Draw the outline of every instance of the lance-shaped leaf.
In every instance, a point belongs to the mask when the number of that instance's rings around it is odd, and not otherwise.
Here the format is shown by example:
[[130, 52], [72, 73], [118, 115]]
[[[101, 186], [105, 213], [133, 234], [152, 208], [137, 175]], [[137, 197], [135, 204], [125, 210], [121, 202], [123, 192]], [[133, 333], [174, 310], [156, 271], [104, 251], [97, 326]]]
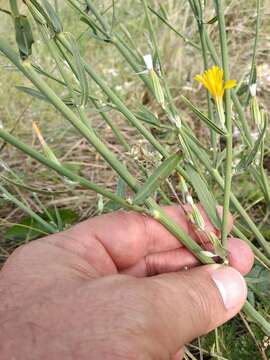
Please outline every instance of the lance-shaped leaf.
[[226, 131], [217, 126], [214, 122], [213, 122], [204, 114], [193, 105], [186, 97], [182, 96], [181, 97], [182, 99], [192, 112], [198, 116], [200, 120], [201, 120], [208, 126], [212, 129], [219, 134], [224, 136], [226, 135]]
[[83, 61], [80, 54], [80, 51], [76, 42], [74, 38], [71, 34], [68, 34], [68, 38], [70, 43], [72, 53], [75, 61], [76, 71], [76, 75], [78, 79], [80, 85], [81, 91], [81, 105], [84, 106], [87, 104], [89, 95], [88, 82], [84, 66]]
[[260, 148], [262, 142], [265, 136], [267, 129], [268, 122], [266, 116], [264, 116], [264, 123], [263, 128], [251, 151], [245, 156], [242, 159], [238, 165], [236, 169], [238, 171], [242, 171], [246, 169], [254, 160]]
[[136, 117], [145, 122], [152, 125], [159, 127], [161, 124], [159, 120], [151, 111], [147, 109], [148, 108], [142, 105], [140, 108], [140, 110], [136, 113]]
[[32, 54], [32, 46], [34, 42], [31, 26], [27, 17], [23, 15], [18, 15], [20, 16], [15, 17], [14, 20], [16, 36], [16, 41], [19, 51], [20, 55], [22, 59], [25, 59]]
[[221, 222], [217, 212], [217, 205], [218, 205], [213, 195], [208, 188], [207, 184], [206, 183], [202, 178], [200, 175], [191, 164], [186, 165], [186, 170], [189, 177], [189, 179], [196, 193], [206, 212], [213, 225], [219, 230], [221, 226]]
[[29, 10], [34, 18], [37, 22], [44, 25], [47, 24], [50, 28], [50, 29], [56, 33], [59, 33], [63, 31], [63, 28], [60, 20], [56, 12], [50, 3], [46, 0], [42, 0], [43, 4], [43, 6], [40, 5], [38, 1], [34, 0], [29, 0], [26, 5], [27, 5]]
[[135, 204], [141, 204], [153, 193], [157, 190], [162, 182], [170, 175], [171, 175], [179, 163], [182, 157], [182, 153], [178, 152], [165, 159], [162, 163], [150, 176], [146, 182], [145, 182], [137, 193], [133, 200], [134, 205]]
[[55, 32], [58, 33], [62, 32], [63, 31], [63, 27], [61, 22], [57, 13], [53, 7], [49, 2], [48, 0], [42, 0], [42, 2], [45, 8], [52, 25]]
[[16, 88], [20, 91], [25, 93], [31, 96], [40, 100], [47, 101], [48, 101], [46, 97], [40, 92], [39, 91], [29, 87], [21, 86], [16, 86]]

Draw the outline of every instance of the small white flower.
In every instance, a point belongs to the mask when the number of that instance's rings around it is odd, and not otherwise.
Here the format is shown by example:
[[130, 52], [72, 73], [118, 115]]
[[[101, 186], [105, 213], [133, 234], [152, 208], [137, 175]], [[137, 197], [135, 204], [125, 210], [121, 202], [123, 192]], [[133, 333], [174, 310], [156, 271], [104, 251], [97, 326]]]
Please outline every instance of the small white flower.
[[148, 71], [153, 69], [153, 62], [152, 55], [150, 54], [146, 54], [148, 55], [143, 56], [144, 61], [147, 69]]
[[169, 119], [171, 122], [172, 123], [179, 129], [180, 129], [182, 125], [180, 117], [177, 115], [175, 116], [169, 116]]
[[250, 93], [252, 97], [255, 97], [256, 96], [257, 88], [257, 84], [255, 83], [249, 86], [251, 87], [248, 89], [250, 89]]
[[191, 205], [195, 204], [194, 203], [192, 196], [189, 194], [186, 196], [186, 202]]

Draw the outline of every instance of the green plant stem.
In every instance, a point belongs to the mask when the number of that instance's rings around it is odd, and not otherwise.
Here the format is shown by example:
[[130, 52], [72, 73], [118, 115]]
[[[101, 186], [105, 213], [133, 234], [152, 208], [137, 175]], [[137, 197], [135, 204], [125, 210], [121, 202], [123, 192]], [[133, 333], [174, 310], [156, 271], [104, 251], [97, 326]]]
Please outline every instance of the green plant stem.
[[55, 61], [58, 69], [68, 90], [70, 95], [76, 105], [77, 100], [76, 96], [75, 96], [73, 88], [71, 83], [65, 70], [62, 62], [58, 53], [58, 50], [55, 45], [49, 38], [49, 36], [48, 31], [44, 25], [40, 25], [42, 26], [38, 26], [39, 29], [43, 39], [48, 49]]
[[270, 269], [270, 261], [257, 247], [235, 226], [233, 228], [233, 235], [241, 239], [247, 243], [252, 250], [254, 254], [258, 259], [260, 261], [269, 269]]
[[248, 316], [252, 319], [256, 319], [257, 322], [259, 322], [261, 328], [265, 333], [268, 336], [270, 336], [270, 325], [258, 311], [247, 301], [244, 306], [243, 309], [243, 310], [247, 316]]
[[[136, 117], [126, 106], [118, 96], [109, 88], [105, 82], [94, 70], [89, 64], [84, 61], [84, 65], [86, 70], [89, 75], [98, 85], [109, 98], [116, 106], [118, 110], [122, 113], [133, 126], [137, 128], [142, 135], [164, 156], [166, 156], [166, 153], [163, 147], [156, 139], [144, 126]], [[58, 34], [57, 37], [64, 47], [70, 52], [70, 47], [68, 43], [63, 34]]]
[[251, 85], [254, 78], [256, 67], [256, 57], [258, 41], [259, 36], [259, 32], [261, 16], [260, 8], [261, 4], [261, 0], [256, 0], [256, 10], [257, 14], [256, 21], [256, 25], [254, 41], [253, 49], [252, 54], [251, 66], [248, 83], [248, 88], [245, 100], [245, 107], [246, 105], [247, 107], [250, 96], [250, 94], [249, 89]]
[[[140, 132], [153, 146], [157, 150], [165, 157], [169, 156], [168, 155], [167, 151], [137, 119], [133, 114], [117, 96], [113, 92], [106, 84], [94, 71], [86, 62], [84, 62], [85, 68], [88, 73], [117, 107], [125, 116]], [[231, 199], [233, 204], [251, 230], [255, 235], [262, 246], [268, 255], [270, 255], [270, 250], [269, 245], [248, 215], [244, 209], [235, 196], [231, 192]], [[224, 189], [224, 183], [223, 179], [219, 173], [212, 168], [211, 164], [202, 152], [197, 146], [194, 141], [189, 135], [190, 129], [187, 128], [185, 134], [189, 136], [188, 140], [192, 150], [207, 168], [221, 188]], [[188, 176], [182, 168], [178, 166], [177, 170], [188, 182]], [[69, 50], [69, 46], [65, 39], [61, 37], [61, 41], [63, 41], [63, 45]]]
[[33, 211], [32, 209], [27, 206], [22, 202], [15, 197], [10, 193], [0, 184], [0, 189], [3, 194], [4, 194], [5, 198], [11, 201], [21, 209], [27, 214], [41, 225], [51, 234], [58, 232], [58, 229], [47, 222]]
[[150, 209], [150, 214], [153, 218], [159, 222], [174, 235], [177, 239], [181, 239], [181, 241], [203, 264], [214, 264], [214, 260], [204, 254], [201, 247], [194, 241], [190, 241], [187, 236], [185, 232], [171, 219], [167, 216], [163, 209], [158, 205], [152, 199], [148, 199], [146, 202], [147, 207]]
[[[232, 178], [232, 171], [233, 149], [232, 123], [231, 106], [231, 101], [230, 90], [226, 88], [225, 93], [225, 116], [227, 133], [226, 142], [226, 154], [225, 177], [224, 195], [223, 208], [222, 225], [221, 232], [221, 241], [225, 249], [227, 249], [228, 227], [230, 204], [230, 198]], [[215, 0], [217, 17], [218, 17], [220, 40], [222, 57], [222, 61], [224, 74], [224, 82], [226, 83], [229, 79], [229, 72], [228, 51], [227, 47], [226, 26], [225, 21], [223, 4], [223, 0]]]
[[[270, 254], [270, 250], [268, 244], [262, 235], [241, 205], [233, 194], [231, 194], [231, 199], [233, 204], [236, 208], [251, 230], [256, 236], [258, 240], [269, 256]], [[105, 92], [111, 99], [118, 108], [119, 104], [119, 101], [114, 102], [115, 98], [111, 98], [110, 96], [112, 92], [106, 85], [102, 80], [100, 84], [100, 79], [90, 66], [86, 62], [85, 64], [86, 69], [89, 74], [98, 84]], [[247, 124], [242, 108], [236, 95], [232, 90], [232, 98], [237, 110], [239, 111], [238, 114], [241, 119], [241, 123], [246, 124], [242, 127], [245, 129], [245, 133], [247, 137], [251, 137], [249, 127], [248, 129]], [[143, 135], [147, 135], [146, 137], [156, 150], [160, 152], [164, 156], [168, 156], [165, 149], [160, 145], [158, 141], [153, 141], [151, 134], [145, 134], [149, 131], [145, 128], [141, 129], [141, 127], [136, 124], [135, 126]], [[197, 156], [203, 161], [210, 172], [216, 181], [223, 190], [224, 186], [224, 183], [222, 178], [218, 172], [213, 171], [211, 164], [201, 156], [201, 152], [197, 150]], [[213, 58], [215, 63], [219, 65], [219, 60], [212, 43], [209, 37], [207, 32], [205, 30], [206, 41], [210, 54]], [[179, 166], [177, 169], [182, 176], [188, 180], [187, 174]], [[123, 113], [128, 118], [130, 114], [130, 110], [126, 109]], [[120, 110], [125, 105], [120, 100]], [[193, 144], [193, 152], [196, 148], [194, 143], [192, 140], [191, 144]], [[131, 121], [137, 120], [134, 116]], [[121, 54], [125, 57], [124, 53]], [[148, 86], [147, 82], [144, 83]]]
[[21, 14], [19, 12], [17, 0], [9, 0], [9, 1], [11, 12], [13, 16], [13, 17], [17, 17]]
[[[65, 118], [71, 122], [76, 129], [94, 146], [97, 151], [111, 166], [119, 175], [135, 192], [139, 189], [139, 185], [136, 180], [111, 152], [97, 137], [94, 133], [92, 133], [86, 125], [77, 119], [76, 115], [62, 102], [48, 85], [42, 80], [37, 75], [33, 69], [32, 65], [27, 61], [21, 63], [16, 54], [6, 45], [0, 39], [0, 49], [23, 73], [50, 101], [59, 112], [62, 113]], [[176, 236], [179, 241], [180, 241], [203, 262], [206, 263], [213, 262], [213, 260], [203, 253], [201, 247], [174, 222], [164, 212], [153, 200], [150, 199], [145, 202], [148, 208], [150, 208], [152, 216], [156, 218], [157, 213], [159, 214], [157, 218], [166, 228]], [[15, 138], [0, 129], [0, 137], [2, 137], [8, 142], [12, 142], [13, 145], [20, 147], [25, 153], [31, 151], [24, 146]], [[50, 162], [48, 166], [56, 170], [60, 168], [62, 172], [67, 170], [54, 162]], [[79, 178], [80, 182], [84, 179]], [[41, 157], [42, 161], [44, 163], [43, 157]]]
[[[85, 67], [88, 73], [97, 83], [105, 93], [118, 108], [126, 117], [145, 137], [153, 146], [159, 152], [165, 157], [169, 156], [166, 151], [163, 147], [149, 132], [137, 119], [123, 103], [113, 92], [106, 84], [94, 71], [86, 62]], [[233, 204], [241, 215], [251, 230], [256, 236], [262, 247], [265, 249], [266, 253], [270, 255], [270, 250], [268, 244], [262, 235], [241, 205], [238, 201], [234, 194], [231, 194], [231, 199]], [[202, 156], [202, 152], [198, 149], [194, 142], [189, 138], [190, 146], [207, 168], [222, 189], [224, 188], [224, 183], [222, 178], [219, 173], [212, 168], [210, 162]], [[187, 174], [179, 167], [176, 169], [188, 180]], [[63, 44], [69, 51], [69, 46], [65, 39], [61, 37], [61, 43], [63, 40]]]
[[[20, 61], [16, 53], [12, 50], [0, 39], [0, 52], [4, 53], [9, 59], [48, 99], [63, 116], [70, 121], [89, 142], [93, 144], [96, 149], [131, 187], [136, 191], [138, 186], [136, 181], [124, 166], [120, 166], [118, 159], [113, 156], [103, 143], [82, 123], [78, 119], [74, 113], [66, 106], [48, 86], [45, 82], [38, 77], [32, 65], [27, 60], [23, 63]], [[64, 167], [44, 157], [28, 146], [24, 144], [14, 137], [2, 129], [0, 129], [0, 137], [36, 159], [51, 168], [63, 175], [68, 177], [73, 181], [77, 182], [105, 196], [109, 195], [108, 197], [122, 202], [123, 206], [133, 209], [135, 208], [131, 205], [128, 206], [124, 200], [99, 187], [91, 183], [85, 179], [75, 175]], [[148, 199], [145, 203], [150, 210], [149, 214], [155, 219], [165, 226], [180, 241], [204, 263], [213, 263], [212, 259], [205, 255], [203, 251], [197, 243], [188, 235], [172, 220], [167, 216], [164, 212], [152, 199]], [[261, 326], [266, 328], [265, 319]], [[253, 316], [257, 315], [255, 309], [253, 309]], [[145, 211], [140, 208], [134, 211]], [[259, 318], [258, 323], [262, 320]], [[256, 322], [256, 317], [253, 318]]]
[[86, 0], [86, 3], [91, 12], [92, 12], [101, 25], [106, 34], [107, 33], [109, 32], [109, 26], [105, 19], [99, 12], [91, 0]]
[[260, 156], [259, 169], [261, 177], [262, 185], [264, 190], [264, 194], [266, 201], [268, 207], [270, 208], [270, 185], [269, 180], [267, 177], [264, 167], [264, 140], [263, 138], [261, 145]]
[[[100, 110], [100, 115], [111, 129], [119, 143], [122, 145], [125, 151], [129, 151], [130, 149], [130, 147], [128, 143], [123, 135], [116, 125], [105, 112], [101, 111]], [[93, 103], [97, 110], [99, 110], [98, 102], [95, 100], [93, 99], [89, 100]]]
[[55, 171], [60, 175], [65, 177], [73, 182], [102, 195], [107, 198], [115, 202], [125, 209], [129, 210], [133, 210], [139, 212], [143, 212], [144, 210], [143, 208], [131, 204], [119, 196], [108, 190], [91, 182], [84, 178], [75, 174], [69, 170], [65, 167], [54, 162], [42, 155], [31, 147], [24, 143], [20, 141], [15, 137], [2, 129], [0, 129], [0, 137], [10, 144], [14, 146], [32, 158], [36, 160], [49, 168], [53, 169]]
[[164, 210], [151, 199], [146, 200], [146, 205], [149, 209], [149, 212], [141, 207], [130, 204], [120, 197], [109, 191], [99, 186], [94, 184], [83, 178], [73, 173], [66, 168], [48, 159], [29, 146], [23, 143], [2, 129], [0, 129], [0, 137], [6, 141], [41, 163], [54, 170], [61, 175], [66, 177], [72, 181], [98, 193], [99, 193], [117, 203], [122, 207], [126, 209], [148, 214], [163, 225], [183, 244], [201, 261], [206, 264], [213, 263], [213, 260], [204, 254], [201, 247], [188, 235], [171, 219], [165, 214]]
[[169, 113], [171, 113], [174, 115], [178, 114], [177, 113], [177, 109], [175, 107], [170, 91], [169, 87], [167, 83], [165, 74], [162, 62], [159, 48], [155, 30], [154, 29], [148, 6], [148, 1], [146, 0], [141, 0], [144, 10], [148, 26], [148, 28], [153, 47], [157, 57], [161, 75], [163, 83], [165, 90], [166, 98], [168, 102], [170, 109]]
[[185, 43], [190, 45], [198, 50], [201, 50], [200, 46], [194, 42], [177, 30], [162, 16], [152, 8], [149, 6], [148, 5], [149, 10], [154, 14], [165, 24], [182, 39]]
[[[235, 90], [231, 88], [231, 96], [242, 127], [240, 130], [244, 140], [245, 140], [246, 144], [250, 147], [253, 141], [251, 135], [250, 129], [247, 122], [245, 118], [245, 115], [238, 98]], [[207, 31], [205, 31], [205, 38], [208, 50], [210, 55], [212, 59], [215, 64], [221, 66], [219, 59], [219, 56], [218, 56], [212, 41], [211, 40]], [[183, 35], [177, 32], [168, 22], [152, 9], [150, 8], [151, 11], [157, 16], [172, 30], [179, 36], [183, 39]], [[196, 49], [201, 51], [201, 48], [195, 44], [191, 44], [191, 43], [192, 42], [188, 41], [191, 45], [195, 47]]]
[[[201, 49], [203, 60], [204, 71], [205, 71], [209, 68], [208, 59], [208, 52], [205, 35], [205, 28], [204, 24], [201, 4], [199, 0], [197, 8], [198, 8], [199, 12], [198, 16], [194, 16], [196, 17], [199, 34], [200, 35]], [[215, 131], [211, 129], [210, 131], [211, 139], [211, 144], [213, 151], [213, 163], [216, 164], [217, 152], [217, 135]], [[214, 124], [214, 117], [213, 106], [210, 93], [206, 90], [207, 101], [208, 111], [208, 117]], [[192, 5], [191, 8], [193, 9]]]
[[67, 107], [55, 93], [36, 73], [31, 64], [27, 61], [23, 64], [19, 63], [19, 68], [21, 68], [24, 73], [33, 83], [49, 100], [56, 108], [59, 111], [63, 114], [66, 119], [70, 121], [75, 128], [91, 143], [94, 147], [106, 160], [129, 185], [133, 189], [134, 189], [136, 182], [132, 176], [129, 173], [126, 168], [104, 144], [100, 140], [93, 131], [90, 130], [88, 126], [78, 119], [74, 112]]
[[[101, 116], [107, 124], [111, 129], [119, 143], [124, 147], [125, 151], [129, 151], [130, 148], [127, 142], [122, 134], [119, 130], [117, 126], [111, 120], [102, 110], [100, 113]], [[56, 45], [63, 57], [68, 63], [76, 77], [77, 73], [75, 68], [67, 54], [62, 48], [58, 42], [55, 42]], [[88, 97], [93, 104], [98, 111], [99, 109], [98, 102], [96, 98], [90, 97], [92, 98]], [[85, 122], [86, 119], [85, 110], [81, 111], [81, 118], [85, 119], [83, 121], [89, 125], [88, 122]], [[62, 81], [62, 85], [66, 86], [67, 85], [63, 82]], [[76, 92], [76, 90], [72, 89], [72, 90]], [[81, 93], [81, 90], [77, 92]]]
[[[269, 243], [265, 240], [263, 236], [257, 227], [251, 219], [247, 213], [233, 193], [230, 194], [232, 203], [254, 235], [255, 235], [258, 241], [268, 256], [270, 256], [270, 247]], [[196, 155], [200, 161], [201, 161], [220, 187], [224, 190], [224, 181], [222, 177], [217, 170], [213, 168], [208, 158], [204, 152], [200, 149], [188, 138], [189, 145], [191, 149]]]

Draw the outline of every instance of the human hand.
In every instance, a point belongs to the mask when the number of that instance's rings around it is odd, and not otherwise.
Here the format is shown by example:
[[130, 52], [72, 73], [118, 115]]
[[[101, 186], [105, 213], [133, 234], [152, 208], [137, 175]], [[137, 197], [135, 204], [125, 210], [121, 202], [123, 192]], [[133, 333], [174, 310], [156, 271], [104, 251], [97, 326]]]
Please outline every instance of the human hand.
[[[0, 273], [0, 314], [1, 318], [0, 341], [0, 356], [2, 360], [11, 359], [67, 360], [102, 359], [180, 359], [183, 346], [195, 338], [208, 332], [230, 319], [241, 309], [246, 297], [246, 285], [240, 273], [245, 274], [251, 269], [253, 262], [252, 251], [240, 239], [229, 238], [230, 267], [216, 265], [200, 266], [194, 256], [186, 249], [161, 225], [153, 219], [139, 214], [123, 212], [116, 212], [87, 220], [66, 231], [30, 243], [17, 249], [8, 260]], [[187, 221], [183, 210], [179, 207], [166, 207], [165, 211], [187, 232], [195, 239], [199, 238]], [[202, 211], [208, 229], [218, 234]], [[230, 218], [230, 229], [233, 224]], [[185, 268], [193, 269], [180, 271]]]

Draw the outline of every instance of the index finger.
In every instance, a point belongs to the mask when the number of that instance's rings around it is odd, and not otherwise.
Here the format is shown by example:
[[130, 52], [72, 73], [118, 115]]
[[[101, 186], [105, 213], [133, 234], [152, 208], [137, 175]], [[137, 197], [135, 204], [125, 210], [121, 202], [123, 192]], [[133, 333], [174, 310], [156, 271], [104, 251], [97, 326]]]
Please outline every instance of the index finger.
[[[133, 212], [119, 211], [92, 218], [81, 223], [68, 230], [68, 237], [61, 236], [61, 241], [67, 247], [89, 261], [94, 260], [97, 264], [97, 257], [102, 255], [102, 250], [110, 257], [118, 270], [125, 269], [135, 264], [148, 254], [159, 253], [179, 248], [183, 245], [162, 225], [151, 217]], [[185, 214], [185, 209], [179, 206], [167, 206], [163, 208], [172, 220], [174, 220], [183, 230], [197, 241], [201, 241], [201, 235], [195, 231]], [[200, 207], [201, 212], [206, 224], [206, 231], [210, 231], [214, 232], [218, 235], [219, 231], [213, 227], [204, 210]], [[93, 241], [97, 241], [101, 245], [103, 249], [93, 248]], [[229, 220], [229, 231], [231, 230], [233, 222], [231, 214]]]

